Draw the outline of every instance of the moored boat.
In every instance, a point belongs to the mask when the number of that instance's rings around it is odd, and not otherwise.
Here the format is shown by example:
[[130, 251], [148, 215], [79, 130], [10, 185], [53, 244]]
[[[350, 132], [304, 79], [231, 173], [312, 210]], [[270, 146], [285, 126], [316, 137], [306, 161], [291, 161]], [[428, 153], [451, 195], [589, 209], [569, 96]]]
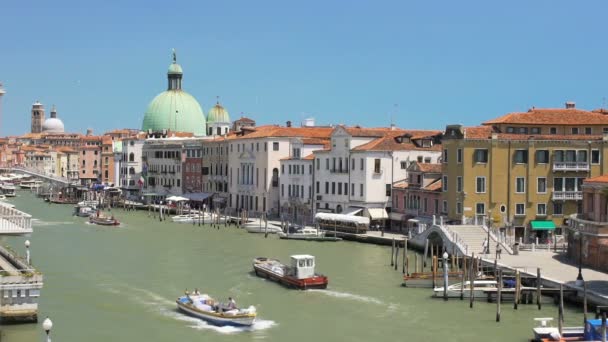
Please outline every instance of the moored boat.
[[120, 222], [112, 216], [109, 217], [105, 216], [98, 211], [97, 212], [97, 213], [89, 216], [89, 222], [94, 224], [108, 226], [117, 226], [121, 223]]
[[[435, 275], [435, 279], [433, 279], [433, 272], [417, 272], [416, 273], [412, 273], [403, 276], [403, 286], [413, 288], [433, 288], [434, 284], [443, 284], [443, 274], [439, 273]], [[448, 284], [453, 284], [462, 280], [462, 271], [456, 272], [448, 272]]]
[[296, 231], [292, 233], [286, 233], [281, 231], [276, 234], [282, 239], [300, 240], [315, 241], [330, 241], [334, 242], [337, 241], [341, 241], [342, 239], [338, 237], [333, 237], [325, 236], [325, 232], [319, 230], [314, 228], [305, 228], [307, 227], [296, 230]]
[[0, 186], [1, 193], [7, 197], [15, 197], [16, 195], [15, 187], [13, 184], [7, 183], [1, 183]]
[[202, 319], [212, 324], [222, 326], [228, 325], [235, 326], [250, 326], [254, 324], [257, 314], [255, 307], [251, 306], [245, 309], [241, 309], [218, 303], [212, 298], [205, 294], [199, 295], [187, 295], [179, 297], [176, 301], [178, 309], [189, 315]]
[[75, 205], [75, 210], [74, 215], [81, 217], [88, 217], [96, 211], [95, 208], [94, 208], [87, 206], [81, 206], [77, 205], [76, 207]]
[[250, 233], [261, 233], [276, 234], [282, 232], [282, 230], [278, 227], [277, 227], [270, 225], [267, 226], [263, 225], [260, 228], [260, 224], [255, 222], [251, 222], [253, 223], [246, 223], [244, 226], [245, 230]]
[[[473, 295], [478, 298], [486, 298], [486, 291], [493, 290], [493, 291], [497, 290], [497, 281], [493, 280], [475, 280], [473, 283]], [[462, 292], [462, 296], [469, 299], [471, 292], [470, 281], [465, 281], [464, 284], [461, 282], [450, 285], [448, 285], [447, 292], [447, 296], [451, 298], [459, 298]], [[434, 297], [443, 297], [444, 287], [434, 287]]]
[[328, 284], [328, 278], [324, 275], [315, 273], [315, 257], [310, 255], [291, 255], [291, 266], [283, 264], [278, 260], [262, 257], [255, 258], [253, 261], [253, 266], [255, 274], [260, 277], [264, 277], [278, 282], [286, 286], [304, 290], [309, 289], [325, 289]]
[[28, 180], [26, 181], [21, 181], [20, 186], [21, 189], [33, 189], [37, 188], [42, 185], [42, 181], [38, 180]]

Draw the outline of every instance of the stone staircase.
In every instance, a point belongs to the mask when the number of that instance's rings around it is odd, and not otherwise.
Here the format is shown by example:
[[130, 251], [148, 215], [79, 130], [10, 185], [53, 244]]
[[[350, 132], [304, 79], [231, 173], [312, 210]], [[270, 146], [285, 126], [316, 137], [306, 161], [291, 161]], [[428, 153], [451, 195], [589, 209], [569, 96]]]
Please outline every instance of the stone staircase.
[[[468, 254], [475, 253], [476, 256], [480, 255], [483, 251], [483, 243], [488, 235], [486, 230], [482, 226], [472, 225], [449, 225], [448, 227], [451, 231], [455, 232], [464, 243], [466, 243], [467, 247]], [[491, 235], [489, 244], [490, 256], [495, 256], [496, 246], [496, 241]], [[502, 248], [504, 253], [505, 248]]]

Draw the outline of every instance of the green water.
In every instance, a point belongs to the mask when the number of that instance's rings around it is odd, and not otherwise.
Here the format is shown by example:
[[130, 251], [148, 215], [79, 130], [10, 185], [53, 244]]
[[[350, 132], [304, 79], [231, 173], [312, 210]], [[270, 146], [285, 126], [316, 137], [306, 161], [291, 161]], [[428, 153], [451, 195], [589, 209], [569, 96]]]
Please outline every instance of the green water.
[[[32, 263], [44, 273], [45, 282], [39, 307], [41, 320], [48, 315], [53, 320], [52, 341], [252, 341], [419, 341], [423, 339], [431, 341], [529, 341], [534, 317], [557, 317], [557, 307], [546, 304], [540, 312], [535, 305], [521, 305], [516, 312], [509, 303], [503, 303], [502, 323], [495, 323], [496, 304], [477, 301], [471, 311], [467, 301], [453, 300], [447, 302], [431, 298], [431, 289], [409, 289], [401, 287], [401, 273], [390, 269], [390, 248], [351, 242], [325, 243], [280, 240], [274, 236], [265, 239], [263, 234], [251, 234], [233, 227], [217, 229], [159, 221], [149, 217], [146, 212], [127, 212], [118, 209], [111, 211], [125, 225], [117, 229], [86, 224], [84, 218], [72, 217], [72, 206], [48, 205], [24, 191], [9, 201], [37, 218], [31, 240]], [[252, 329], [218, 328], [176, 312], [174, 299], [195, 286], [221, 301], [232, 295], [240, 306], [256, 305], [259, 320]], [[315, 254], [318, 271], [329, 276], [330, 284], [327, 290], [303, 291], [291, 290], [252, 275], [251, 260], [257, 256], [268, 256], [287, 261], [290, 254]], [[43, 341], [41, 324], [2, 326], [1, 341]], [[566, 308], [566, 325], [577, 325], [583, 318], [578, 309]], [[10, 237], [3, 240], [17, 250], [23, 251], [24, 237]]]

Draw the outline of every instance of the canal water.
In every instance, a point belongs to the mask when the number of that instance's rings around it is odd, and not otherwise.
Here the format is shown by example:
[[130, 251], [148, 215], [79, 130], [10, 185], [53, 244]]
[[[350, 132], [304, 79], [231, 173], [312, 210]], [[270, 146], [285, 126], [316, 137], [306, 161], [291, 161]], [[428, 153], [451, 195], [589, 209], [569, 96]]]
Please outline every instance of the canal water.
[[[510, 303], [504, 303], [501, 323], [495, 323], [495, 305], [478, 300], [472, 310], [467, 301], [453, 300], [446, 302], [431, 297], [431, 289], [409, 289], [401, 287], [401, 273], [390, 269], [390, 248], [351, 242], [325, 243], [280, 240], [275, 236], [264, 238], [263, 234], [251, 234], [233, 227], [216, 229], [156, 220], [143, 211], [135, 212], [116, 209], [111, 212], [124, 223], [119, 229], [86, 224], [84, 218], [72, 217], [72, 206], [46, 203], [23, 190], [11, 202], [35, 218], [34, 233], [30, 236], [32, 263], [44, 273], [45, 282], [40, 303], [40, 323], [47, 315], [53, 320], [52, 341], [253, 341], [403, 341], [438, 340], [461, 341], [529, 341], [535, 317], [557, 317], [557, 307], [547, 303], [540, 312], [535, 305], [521, 305], [516, 312]], [[252, 329], [216, 327], [177, 312], [174, 300], [186, 290], [196, 288], [220, 300], [232, 295], [240, 306], [254, 305], [258, 311], [258, 321]], [[317, 270], [330, 278], [328, 290], [291, 290], [253, 275], [251, 262], [254, 257], [266, 256], [288, 261], [289, 255], [306, 253], [317, 257]], [[42, 341], [44, 335], [40, 324], [1, 326], [1, 341]], [[581, 310], [566, 307], [566, 325], [578, 325], [582, 320]], [[7, 237], [3, 242], [24, 253], [24, 237]]]

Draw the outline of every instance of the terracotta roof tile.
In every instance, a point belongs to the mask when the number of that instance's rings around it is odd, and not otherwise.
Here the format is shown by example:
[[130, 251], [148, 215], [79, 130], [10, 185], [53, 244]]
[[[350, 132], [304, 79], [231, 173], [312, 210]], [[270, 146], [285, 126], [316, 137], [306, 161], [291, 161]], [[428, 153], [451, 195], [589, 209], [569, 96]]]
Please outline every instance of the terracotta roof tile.
[[526, 112], [519, 112], [509, 113], [500, 117], [484, 122], [483, 125], [504, 124], [539, 125], [608, 125], [608, 115], [605, 114], [605, 110], [588, 111], [574, 108], [569, 109], [561, 108], [534, 108]]
[[441, 191], [442, 189], [442, 182], [441, 178], [440, 178], [435, 181], [427, 185], [426, 187], [422, 188], [423, 190], [432, 191]]
[[608, 174], [604, 174], [606, 175], [603, 175], [591, 178], [588, 178], [584, 180], [584, 183], [608, 183]]
[[281, 137], [290, 137], [313, 138], [329, 138], [330, 135], [333, 129], [329, 127], [286, 127], [275, 125], [268, 125], [264, 126], [252, 127], [248, 129], [252, 132], [246, 134], [240, 135], [237, 134], [228, 136], [228, 139], [243, 139], [258, 138]]
[[441, 173], [442, 171], [442, 164], [432, 163], [422, 163], [416, 162], [421, 172], [437, 173]]
[[393, 188], [400, 189], [407, 189], [409, 185], [408, 182], [404, 181], [402, 181], [393, 185]]
[[397, 151], [418, 150], [441, 151], [441, 144], [435, 144], [431, 147], [420, 147], [410, 141], [398, 143], [395, 138], [409, 133], [411, 136], [428, 137], [441, 134], [441, 131], [432, 131], [394, 130], [389, 129], [384, 135], [367, 143], [354, 148], [353, 151]]

